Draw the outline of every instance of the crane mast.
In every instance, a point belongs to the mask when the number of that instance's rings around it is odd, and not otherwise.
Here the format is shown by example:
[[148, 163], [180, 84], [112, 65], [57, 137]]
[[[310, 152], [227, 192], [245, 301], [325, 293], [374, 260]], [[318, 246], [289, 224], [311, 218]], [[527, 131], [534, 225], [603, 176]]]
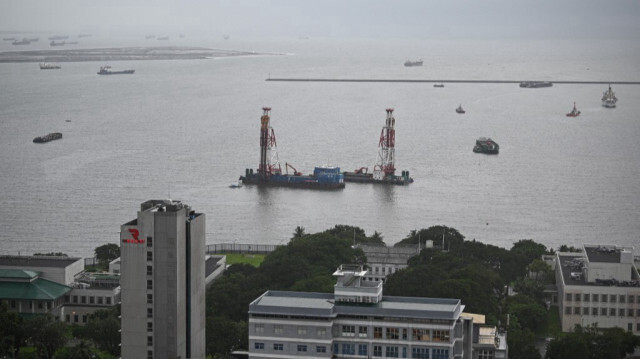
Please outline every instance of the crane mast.
[[395, 167], [394, 163], [395, 157], [395, 119], [393, 116], [393, 109], [386, 109], [387, 116], [385, 125], [382, 129], [379, 142], [378, 160], [375, 166], [373, 175], [374, 179], [381, 180], [386, 177], [395, 175]]
[[273, 129], [270, 125], [270, 118], [269, 113], [272, 109], [269, 107], [263, 107], [263, 114], [260, 119], [261, 123], [260, 142], [260, 162], [257, 171], [259, 176], [266, 178], [273, 174], [280, 174], [281, 172], [280, 166], [277, 154], [277, 147], [275, 134]]

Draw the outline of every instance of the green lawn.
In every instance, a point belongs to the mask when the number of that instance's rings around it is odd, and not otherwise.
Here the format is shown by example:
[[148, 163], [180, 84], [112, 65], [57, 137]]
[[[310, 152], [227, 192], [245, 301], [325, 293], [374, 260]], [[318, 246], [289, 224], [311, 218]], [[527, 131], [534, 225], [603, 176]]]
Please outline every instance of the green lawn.
[[261, 264], [265, 257], [265, 255], [261, 254], [247, 254], [229, 253], [227, 254], [221, 254], [226, 256], [226, 261], [227, 265], [230, 265], [238, 263], [246, 263], [251, 265], [257, 267]]

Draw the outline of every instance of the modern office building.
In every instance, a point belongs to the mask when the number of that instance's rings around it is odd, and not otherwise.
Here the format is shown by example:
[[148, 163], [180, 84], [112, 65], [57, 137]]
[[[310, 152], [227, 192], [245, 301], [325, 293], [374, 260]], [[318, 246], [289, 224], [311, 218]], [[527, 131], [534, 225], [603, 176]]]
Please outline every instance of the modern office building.
[[607, 246], [601, 245], [584, 245], [582, 253], [557, 253], [555, 267], [559, 312], [563, 331], [572, 331], [576, 324], [584, 326], [597, 324], [599, 328], [619, 327], [632, 332], [636, 335], [640, 335], [640, 277], [637, 266], [634, 260], [634, 247]]
[[[264, 358], [370, 358], [380, 357], [448, 359], [465, 359], [478, 358], [479, 351], [474, 357], [473, 317], [464, 315], [464, 306], [459, 299], [418, 298], [382, 296], [383, 283], [364, 280], [367, 271], [360, 266], [343, 266], [334, 273], [337, 279], [333, 294], [278, 291], [267, 291], [249, 305], [249, 357], [253, 359]], [[501, 347], [494, 347], [491, 358], [506, 358], [506, 339]], [[483, 344], [482, 353], [488, 353], [491, 346]]]
[[137, 218], [121, 226], [121, 253], [120, 264], [121, 270], [122, 358], [205, 358], [205, 215], [194, 211], [187, 205], [175, 200], [151, 200], [141, 204]]

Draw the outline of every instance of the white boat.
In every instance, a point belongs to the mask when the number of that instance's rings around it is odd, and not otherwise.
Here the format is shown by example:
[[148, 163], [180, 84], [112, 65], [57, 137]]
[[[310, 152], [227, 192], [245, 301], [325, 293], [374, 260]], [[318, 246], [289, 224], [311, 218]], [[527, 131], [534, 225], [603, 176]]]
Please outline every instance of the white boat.
[[241, 188], [242, 186], [242, 180], [239, 180], [237, 183], [229, 185], [229, 188]]
[[602, 101], [603, 105], [603, 106], [608, 108], [612, 108], [616, 107], [616, 103], [618, 100], [611, 88], [610, 84], [607, 90], [603, 93]]

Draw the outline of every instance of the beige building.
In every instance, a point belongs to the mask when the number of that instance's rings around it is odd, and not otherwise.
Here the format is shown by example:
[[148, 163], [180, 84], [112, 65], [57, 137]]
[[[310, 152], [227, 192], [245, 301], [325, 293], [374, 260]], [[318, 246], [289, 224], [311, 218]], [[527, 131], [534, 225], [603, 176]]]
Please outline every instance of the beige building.
[[640, 335], [640, 276], [634, 260], [634, 249], [625, 247], [594, 245], [584, 245], [583, 252], [579, 253], [557, 253], [555, 267], [559, 312], [563, 331], [571, 331], [578, 324], [583, 326], [596, 325], [601, 328], [619, 327], [632, 332], [636, 335]]

